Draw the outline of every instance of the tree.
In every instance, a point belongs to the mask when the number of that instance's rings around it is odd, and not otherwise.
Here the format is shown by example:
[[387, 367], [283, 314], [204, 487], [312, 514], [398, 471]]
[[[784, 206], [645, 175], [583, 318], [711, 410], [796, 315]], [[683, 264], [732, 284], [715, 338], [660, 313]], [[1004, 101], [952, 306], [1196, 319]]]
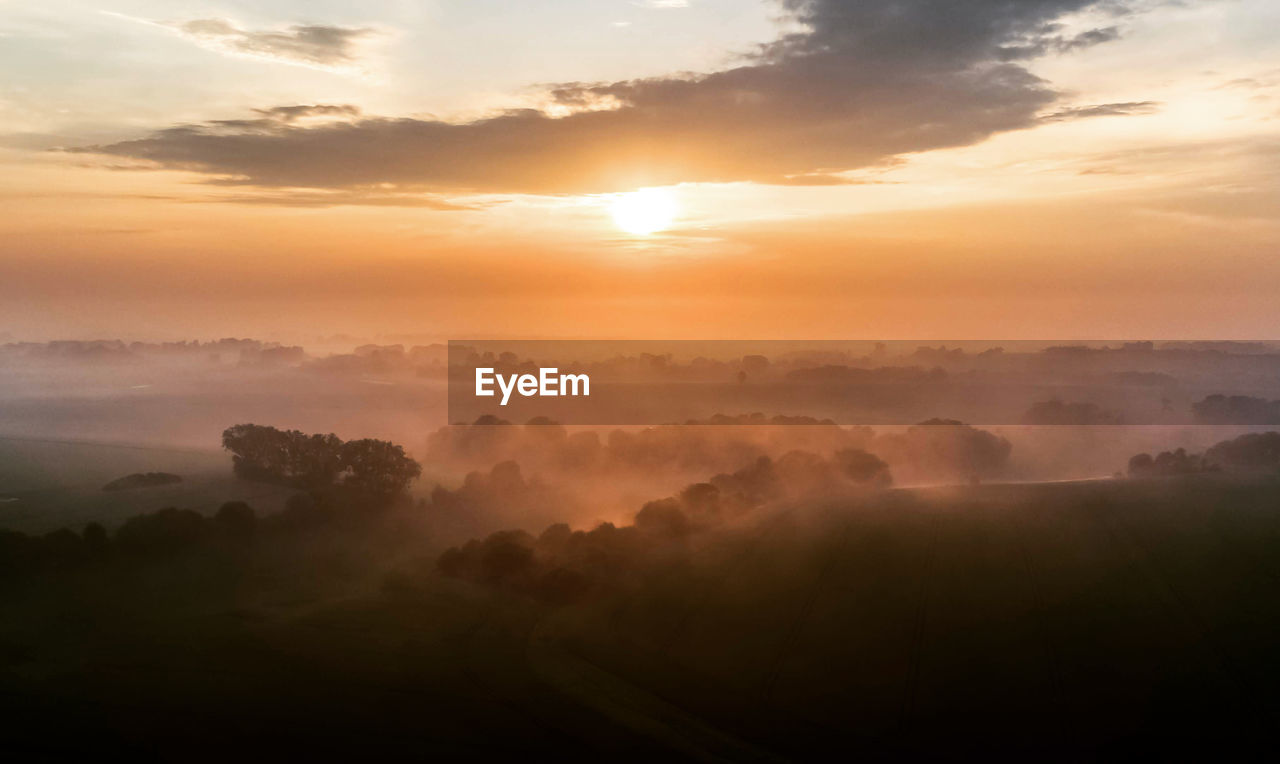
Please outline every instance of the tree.
[[345, 443], [341, 449], [341, 462], [346, 471], [343, 484], [370, 495], [389, 498], [398, 495], [407, 489], [409, 483], [421, 475], [421, 467], [416, 461], [406, 455], [402, 447], [393, 443], [371, 439], [363, 439]]
[[1129, 461], [1128, 469], [1130, 476], [1139, 477], [1185, 475], [1208, 471], [1210, 467], [1201, 455], [1187, 453], [1183, 447], [1172, 451], [1161, 452], [1155, 457], [1145, 453], [1135, 455]]
[[214, 516], [214, 523], [228, 536], [238, 539], [247, 539], [252, 537], [256, 529], [257, 517], [253, 508], [244, 501], [231, 501], [223, 504]]
[[411, 481], [420, 475], [421, 467], [397, 444], [370, 439], [344, 442], [335, 435], [308, 435], [295, 430], [283, 431], [267, 426], [240, 424], [227, 429], [223, 434], [223, 447], [233, 453], [233, 471], [241, 478], [290, 486], [307, 490], [326, 489], [341, 480], [341, 485], [375, 496], [388, 498], [403, 492]]
[[862, 449], [851, 448], [838, 451], [832, 457], [847, 478], [858, 484], [871, 485], [886, 487], [892, 484], [892, 477], [887, 463], [878, 457]]
[[272, 427], [249, 424], [239, 424], [224, 430], [222, 437], [222, 444], [224, 449], [232, 452], [233, 470], [238, 477], [265, 482], [283, 482], [288, 476], [288, 451], [285, 445], [287, 434]]
[[1005, 438], [955, 420], [931, 419], [909, 428], [905, 433], [888, 433], [878, 438], [874, 448], [875, 452], [897, 467], [934, 478], [985, 478], [997, 474], [1005, 466], [1012, 451], [1012, 444]]
[[1227, 396], [1215, 393], [1192, 405], [1197, 422], [1208, 424], [1238, 424], [1267, 425], [1280, 424], [1280, 401], [1270, 401], [1260, 398], [1239, 395]]
[[1220, 442], [1209, 449], [1204, 456], [1207, 462], [1232, 470], [1273, 472], [1280, 471], [1280, 432], [1271, 431], [1263, 433], [1249, 433], [1230, 440]]
[[646, 533], [661, 537], [676, 538], [689, 535], [692, 527], [678, 500], [674, 497], [647, 502], [635, 516], [634, 521], [635, 527]]
[[180, 509], [169, 507], [153, 513], [134, 516], [125, 522], [115, 533], [115, 546], [123, 552], [141, 555], [166, 554], [198, 544], [206, 538], [208, 530], [207, 522], [203, 516], [191, 510]]

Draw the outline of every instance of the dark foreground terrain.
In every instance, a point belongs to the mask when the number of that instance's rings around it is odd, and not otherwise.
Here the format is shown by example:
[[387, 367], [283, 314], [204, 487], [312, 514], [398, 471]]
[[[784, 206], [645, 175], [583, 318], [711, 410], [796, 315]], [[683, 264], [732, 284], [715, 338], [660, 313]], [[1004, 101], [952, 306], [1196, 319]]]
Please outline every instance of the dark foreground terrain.
[[495, 587], [442, 577], [434, 568], [440, 549], [424, 526], [393, 516], [290, 534], [208, 544], [182, 553], [145, 559], [117, 557], [29, 575], [5, 574], [0, 632], [0, 710], [6, 751], [21, 758], [131, 754], [141, 760], [185, 760], [420, 756], [425, 758], [814, 760], [967, 757], [1070, 760], [1211, 754], [1226, 759], [1264, 758], [1280, 704], [1280, 483], [1199, 476], [1181, 479], [873, 492], [865, 498], [770, 508], [713, 533], [672, 540], [604, 587], [559, 607]]

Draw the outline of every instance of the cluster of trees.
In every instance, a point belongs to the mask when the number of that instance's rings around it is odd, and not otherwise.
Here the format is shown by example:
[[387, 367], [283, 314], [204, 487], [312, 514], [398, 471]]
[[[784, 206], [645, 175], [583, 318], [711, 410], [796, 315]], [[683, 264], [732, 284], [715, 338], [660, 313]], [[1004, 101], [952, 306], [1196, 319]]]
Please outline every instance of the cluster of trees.
[[1263, 433], [1251, 433], [1215, 444], [1202, 455], [1189, 453], [1183, 448], [1159, 453], [1154, 457], [1147, 453], [1137, 454], [1129, 460], [1128, 473], [1136, 477], [1165, 476], [1224, 471], [1252, 473], [1265, 473], [1280, 474], [1280, 432], [1271, 431]]
[[370, 439], [343, 441], [335, 435], [307, 434], [294, 430], [283, 431], [269, 426], [239, 424], [225, 430], [222, 437], [223, 448], [233, 453], [233, 471], [241, 478], [311, 490], [340, 485], [370, 496], [388, 498], [401, 494], [421, 473], [421, 466], [406, 454], [401, 446], [385, 441]]
[[820, 367], [796, 369], [785, 375], [788, 380], [803, 382], [880, 383], [908, 384], [945, 382], [948, 377], [946, 370], [936, 366], [929, 369], [917, 366], [863, 368], [840, 365], [826, 365]]
[[[713, 529], [772, 500], [815, 494], [829, 495], [834, 491], [887, 486], [892, 482], [886, 462], [860, 449], [845, 449], [828, 459], [813, 453], [793, 451], [776, 460], [763, 456], [735, 472], [718, 474], [706, 482], [692, 483], [672, 496], [644, 504], [627, 527], [604, 523], [589, 531], [572, 531], [566, 523], [551, 524], [538, 538], [522, 530], [502, 530], [445, 551], [436, 565], [443, 574], [512, 590], [553, 603], [570, 602], [597, 586], [617, 580], [643, 559], [669, 545]], [[503, 469], [508, 481], [519, 478], [514, 464]]]
[[13, 355], [28, 360], [71, 362], [136, 362], [152, 356], [177, 357], [205, 357], [212, 360], [219, 360], [224, 356], [239, 357], [241, 363], [246, 365], [254, 361], [271, 358], [295, 362], [306, 359], [302, 347], [287, 347], [250, 339], [224, 338], [214, 341], [186, 341], [155, 343], [108, 340], [81, 341], [75, 340], [52, 341], [43, 343], [23, 342], [0, 345], [0, 355]]
[[879, 434], [867, 426], [840, 427], [828, 421], [802, 417], [767, 417], [762, 414], [732, 416], [719, 414], [705, 420], [690, 420], [687, 425], [734, 425], [725, 427], [672, 425], [606, 432], [579, 429], [573, 432], [541, 416], [520, 427], [492, 416], [482, 416], [471, 425], [450, 425], [430, 435], [427, 452], [435, 462], [473, 467], [516, 459], [533, 471], [560, 471], [594, 475], [652, 474], [656, 469], [684, 476], [702, 475], [733, 469], [761, 456], [776, 457], [797, 450], [830, 456], [846, 449], [869, 451], [892, 465], [898, 477], [909, 482], [986, 479], [998, 476], [1007, 466], [1013, 445], [1001, 436], [952, 420], [932, 419], [911, 427], [904, 431]]
[[1255, 397], [1235, 395], [1231, 396], [1211, 395], [1192, 405], [1197, 422], [1207, 424], [1272, 425], [1280, 425], [1280, 400], [1270, 401]]
[[1205, 457], [1210, 463], [1221, 465], [1225, 468], [1246, 471], [1280, 472], [1280, 432], [1271, 431], [1263, 433], [1249, 433], [1230, 440], [1220, 442], [1206, 451]]
[[112, 481], [104, 485], [102, 491], [119, 491], [173, 484], [182, 482], [181, 476], [163, 472], [148, 472], [146, 473], [134, 473]]
[[[355, 519], [372, 499], [390, 500], [400, 496], [422, 468], [396, 444], [369, 439], [344, 442], [333, 435], [312, 435], [249, 424], [230, 427], [223, 434], [223, 446], [233, 454], [234, 473], [244, 478], [286, 485], [304, 489], [290, 498], [282, 511], [260, 520], [252, 507], [242, 501], [225, 502], [211, 518], [189, 509], [170, 507], [128, 518], [112, 535], [99, 523], [91, 523], [80, 532], [66, 528], [36, 536], [0, 529], [0, 574], [83, 565], [110, 558], [123, 560], [156, 557], [223, 542], [243, 542], [253, 538], [260, 528], [287, 533], [323, 526], [346, 511]], [[136, 473], [108, 483], [103, 490], [116, 491], [180, 482], [181, 477], [165, 473]], [[338, 487], [343, 491], [325, 490]]]
[[1066, 402], [1056, 399], [1036, 403], [1024, 414], [1022, 423], [1032, 425], [1110, 425], [1123, 423], [1123, 419], [1118, 413], [1106, 410], [1093, 403], [1083, 402]]
[[222, 542], [241, 543], [253, 538], [260, 522], [255, 510], [244, 502], [235, 501], [224, 503], [213, 517], [207, 517], [191, 510], [171, 507], [129, 518], [112, 535], [100, 523], [90, 523], [80, 532], [65, 528], [35, 536], [13, 531], [0, 530], [0, 574], [11, 574], [89, 565], [112, 559], [123, 560], [148, 559], [180, 553], [201, 545]]
[[369, 522], [384, 515], [366, 512], [365, 501], [351, 502], [351, 496], [333, 492], [298, 492], [290, 497], [281, 511], [263, 516], [243, 500], [226, 502], [210, 517], [190, 509], [170, 507], [129, 517], [112, 533], [99, 523], [90, 523], [79, 532], [67, 527], [37, 536], [0, 529], [0, 577], [88, 566], [107, 562], [124, 563], [170, 558], [201, 549], [233, 549], [243, 547], [263, 536], [283, 539], [334, 527], [346, 535], [368, 526]]
[[473, 532], [478, 528], [502, 527], [518, 523], [533, 528], [586, 512], [582, 497], [560, 485], [546, 483], [536, 477], [526, 478], [519, 464], [513, 460], [503, 460], [486, 471], [478, 470], [468, 473], [459, 487], [453, 490], [437, 484], [430, 496], [429, 508], [434, 518], [466, 532]]
[[844, 448], [864, 448], [874, 433], [866, 427], [842, 428], [830, 423], [806, 420], [795, 423], [801, 426], [767, 426], [781, 423], [759, 416], [734, 417], [718, 416], [688, 424], [735, 424], [727, 427], [671, 425], [650, 427], [638, 430], [569, 430], [546, 418], [536, 418], [521, 426], [490, 416], [479, 417], [472, 425], [454, 425], [437, 430], [428, 440], [428, 453], [432, 461], [478, 467], [516, 458], [534, 471], [563, 471], [594, 476], [639, 473], [650, 475], [657, 470], [704, 475], [731, 469], [762, 455], [780, 454], [795, 449], [827, 453]]
[[903, 433], [887, 433], [876, 438], [868, 448], [892, 465], [904, 480], [963, 480], [976, 481], [996, 477], [1005, 469], [1013, 449], [1011, 442], [1002, 436], [951, 419], [931, 419], [910, 427]]
[[1128, 465], [1128, 475], [1136, 477], [1165, 476], [1183, 475], [1211, 471], [1215, 466], [1206, 461], [1203, 455], [1188, 453], [1183, 447], [1172, 451], [1161, 452], [1154, 457], [1147, 453], [1140, 453], [1130, 459]]

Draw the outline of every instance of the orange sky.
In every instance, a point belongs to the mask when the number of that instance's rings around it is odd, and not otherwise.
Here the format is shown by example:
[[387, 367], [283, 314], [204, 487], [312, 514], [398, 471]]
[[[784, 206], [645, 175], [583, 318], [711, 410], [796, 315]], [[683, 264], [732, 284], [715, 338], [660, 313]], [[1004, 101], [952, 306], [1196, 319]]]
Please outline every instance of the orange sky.
[[[1280, 274], [1277, 184], [1280, 48], [1271, 35], [1280, 12], [1267, 2], [1125, 3], [1127, 14], [1084, 0], [1037, 0], [1022, 18], [1003, 17], [976, 0], [953, 20], [923, 0], [890, 24], [865, 5], [827, 0], [755, 9], [695, 0], [683, 8], [542, 3], [629, 36], [608, 58], [596, 39], [556, 27], [528, 50], [500, 51], [492, 42], [522, 20], [424, 3], [422, 17], [357, 18], [278, 1], [251, 12], [137, 2], [83, 16], [0, 3], [0, 31], [26, 58], [0, 57], [12, 83], [0, 96], [0, 210], [0, 332], [12, 339], [115, 337], [165, 339], [244, 335], [304, 342], [325, 334], [566, 337], [1262, 338], [1274, 335]], [[677, 215], [668, 229], [644, 236], [620, 230], [609, 211], [621, 194], [655, 184], [671, 199]], [[445, 75], [427, 66], [415, 41], [450, 30], [473, 36], [473, 50]], [[218, 89], [202, 104], [164, 83], [165, 65]], [[50, 42], [97, 47], [88, 69]], [[406, 84], [417, 70], [443, 83], [434, 96]], [[522, 55], [539, 62], [559, 86], [529, 80]], [[665, 68], [649, 41], [663, 35], [667, 59], [688, 69]], [[152, 80], [155, 97], [139, 106], [138, 91]]]

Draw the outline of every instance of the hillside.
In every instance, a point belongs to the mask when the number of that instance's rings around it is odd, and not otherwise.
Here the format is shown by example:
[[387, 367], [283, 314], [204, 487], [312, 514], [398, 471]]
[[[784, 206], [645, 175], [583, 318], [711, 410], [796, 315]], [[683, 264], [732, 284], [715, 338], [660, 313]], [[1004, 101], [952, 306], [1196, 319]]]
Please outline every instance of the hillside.
[[[411, 532], [395, 517], [242, 546], [216, 546], [161, 560], [114, 560], [98, 571], [70, 570], [37, 583], [9, 581], [5, 595], [14, 616], [0, 626], [0, 709], [27, 751], [70, 753], [149, 747], [168, 757], [218, 758], [244, 749], [377, 755], [826, 759], [832, 746], [850, 756], [998, 755], [1060, 760], [1179, 751], [1253, 743], [1275, 718], [1280, 684], [1280, 606], [1276, 584], [1280, 568], [1280, 485], [1203, 476], [1189, 479], [884, 491], [862, 500], [775, 508], [704, 538], [656, 546], [613, 585], [571, 605], [554, 607], [496, 589], [439, 577], [428, 523]], [[209, 745], [193, 752], [186, 741], [210, 730]]]

